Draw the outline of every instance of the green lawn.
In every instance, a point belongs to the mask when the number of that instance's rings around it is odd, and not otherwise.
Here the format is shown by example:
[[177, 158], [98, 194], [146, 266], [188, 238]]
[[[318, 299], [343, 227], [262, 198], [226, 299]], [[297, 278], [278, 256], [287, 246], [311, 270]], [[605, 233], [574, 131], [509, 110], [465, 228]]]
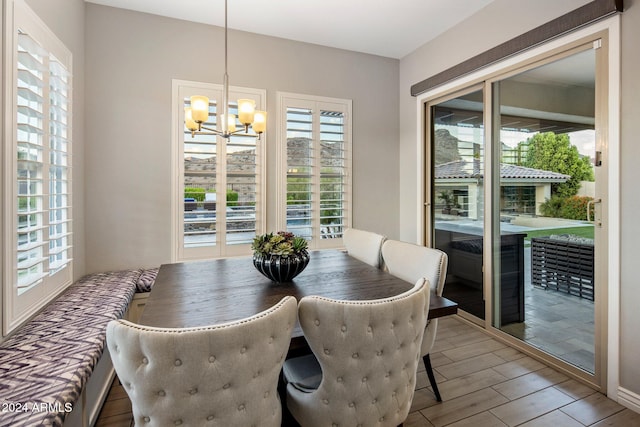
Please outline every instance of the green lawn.
[[528, 231], [525, 241], [529, 241], [533, 237], [539, 237], [552, 235], [565, 234], [569, 234], [581, 237], [594, 239], [594, 226], [583, 226], [581, 227], [574, 227], [560, 228], [544, 229]]

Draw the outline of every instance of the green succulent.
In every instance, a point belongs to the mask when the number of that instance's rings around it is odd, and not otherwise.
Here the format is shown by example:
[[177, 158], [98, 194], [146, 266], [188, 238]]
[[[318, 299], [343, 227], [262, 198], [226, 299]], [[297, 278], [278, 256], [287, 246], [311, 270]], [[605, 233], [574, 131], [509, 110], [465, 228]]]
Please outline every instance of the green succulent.
[[254, 254], [265, 256], [275, 255], [282, 256], [288, 256], [301, 253], [307, 250], [308, 246], [308, 242], [304, 238], [297, 236], [290, 232], [281, 231], [276, 233], [268, 233], [256, 236], [253, 240], [252, 247]]

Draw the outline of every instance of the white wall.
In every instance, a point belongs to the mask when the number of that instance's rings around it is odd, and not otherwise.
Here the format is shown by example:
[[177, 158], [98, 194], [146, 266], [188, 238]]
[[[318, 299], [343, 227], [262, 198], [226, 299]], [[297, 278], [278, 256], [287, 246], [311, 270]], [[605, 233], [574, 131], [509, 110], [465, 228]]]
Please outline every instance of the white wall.
[[[87, 268], [90, 272], [129, 267], [152, 266], [170, 261], [171, 225], [170, 159], [171, 129], [171, 79], [221, 83], [224, 70], [223, 55], [223, 28], [204, 25], [90, 4], [86, 6], [87, 86], [86, 217], [92, 219], [87, 224]], [[276, 92], [281, 91], [353, 99], [354, 226], [368, 229], [394, 237], [398, 237], [398, 175], [397, 138], [399, 130], [397, 89], [399, 61], [391, 59], [229, 30], [229, 73], [231, 85], [266, 89], [269, 114], [267, 145], [268, 198], [267, 229], [275, 228], [275, 193], [276, 139]]]
[[[400, 235], [402, 240], [417, 241], [418, 219], [417, 193], [419, 172], [417, 162], [417, 108], [415, 98], [410, 96], [410, 86], [416, 83], [585, 4], [589, 0], [536, 0], [496, 0], [472, 17], [401, 59], [400, 64], [400, 219]], [[640, 336], [637, 332], [640, 317], [637, 308], [640, 304], [640, 289], [636, 265], [640, 252], [637, 243], [640, 239], [640, 222], [637, 214], [640, 210], [640, 194], [635, 187], [640, 179], [637, 162], [640, 157], [640, 146], [637, 142], [637, 119], [640, 115], [640, 81], [637, 77], [640, 70], [640, 49], [636, 48], [640, 36], [640, 0], [625, 0], [625, 11], [622, 15], [621, 137], [621, 261], [621, 283], [608, 285], [620, 287], [621, 300], [620, 321], [620, 386], [629, 391], [634, 398], [640, 398], [640, 369], [637, 360], [640, 349]]]

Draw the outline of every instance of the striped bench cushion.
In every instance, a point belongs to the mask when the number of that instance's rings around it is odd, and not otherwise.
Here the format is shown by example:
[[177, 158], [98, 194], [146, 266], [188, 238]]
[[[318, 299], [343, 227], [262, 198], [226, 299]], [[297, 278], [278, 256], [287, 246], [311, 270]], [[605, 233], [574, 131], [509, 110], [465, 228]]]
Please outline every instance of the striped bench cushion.
[[[88, 275], [74, 283], [40, 313], [0, 345], [0, 402], [11, 404], [10, 410], [0, 413], [0, 425], [62, 425], [65, 416], [78, 400], [85, 385], [102, 354], [105, 347], [106, 325], [111, 320], [123, 317], [133, 297], [140, 279], [145, 270], [138, 269]], [[152, 284], [147, 277], [146, 282]]]
[[146, 292], [150, 292], [152, 287], [154, 283], [159, 270], [159, 268], [152, 268], [150, 269], [146, 269], [142, 270], [139, 278], [136, 283], [136, 292], [142, 293]]

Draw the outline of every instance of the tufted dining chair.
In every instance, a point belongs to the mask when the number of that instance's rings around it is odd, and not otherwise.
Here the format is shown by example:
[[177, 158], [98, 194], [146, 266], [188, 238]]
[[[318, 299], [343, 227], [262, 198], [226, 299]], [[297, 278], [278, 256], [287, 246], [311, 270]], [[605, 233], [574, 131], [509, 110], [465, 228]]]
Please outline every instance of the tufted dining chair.
[[296, 323], [296, 301], [294, 297], [286, 297], [271, 308], [248, 318], [232, 322], [210, 326], [178, 329], [145, 327], [123, 320], [111, 321], [107, 327], [107, 343], [116, 372], [132, 403], [135, 425], [144, 426], [186, 425], [197, 426], [280, 426], [282, 417], [280, 400], [277, 391], [279, 375], [289, 347], [292, 330]]
[[283, 368], [284, 379], [287, 383], [287, 408], [302, 427], [342, 425], [349, 426], [376, 426], [380, 427], [401, 425], [408, 415], [414, 394], [416, 373], [420, 356], [419, 352], [427, 317], [430, 295], [428, 282], [421, 278], [410, 291], [385, 299], [362, 301], [342, 301], [316, 296], [305, 297], [300, 301], [298, 311], [300, 323], [313, 354], [299, 358], [288, 359]]
[[373, 232], [352, 228], [346, 228], [343, 233], [343, 242], [348, 254], [353, 257], [377, 268], [380, 268], [382, 264], [381, 251], [382, 245], [386, 238], [385, 236]]
[[[383, 244], [382, 253], [386, 268], [390, 274], [412, 283], [418, 278], [425, 277], [429, 282], [436, 295], [442, 296], [447, 272], [448, 258], [446, 253], [440, 250], [394, 240], [388, 240]], [[421, 352], [426, 371], [437, 401], [442, 401], [432, 368], [429, 354], [434, 345], [437, 331], [438, 319], [430, 319], [427, 324], [422, 344]]]

